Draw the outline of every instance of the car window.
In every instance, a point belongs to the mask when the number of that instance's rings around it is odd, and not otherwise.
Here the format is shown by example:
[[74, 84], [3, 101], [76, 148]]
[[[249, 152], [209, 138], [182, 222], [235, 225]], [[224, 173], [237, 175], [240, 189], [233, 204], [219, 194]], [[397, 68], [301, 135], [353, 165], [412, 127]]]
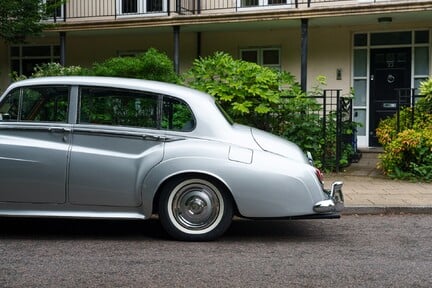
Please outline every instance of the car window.
[[169, 97], [164, 97], [163, 102], [163, 114], [161, 126], [161, 129], [187, 132], [192, 131], [195, 127], [195, 120], [191, 111], [186, 103], [177, 99]]
[[82, 87], [80, 90], [80, 104], [79, 123], [83, 124], [87, 123], [104, 125], [125, 126], [184, 131], [190, 131], [195, 127], [195, 122], [192, 114], [188, 106], [183, 102], [177, 99], [170, 97], [156, 94], [130, 90], [99, 87]]
[[69, 88], [64, 86], [36, 86], [34, 87], [25, 87], [16, 89], [10, 92], [4, 99], [0, 105], [0, 120], [7, 121], [22, 121], [45, 122], [67, 122], [68, 114], [68, 110]]
[[18, 119], [19, 103], [20, 89], [15, 89], [6, 96], [3, 100], [0, 105], [0, 120], [3, 121], [17, 121]]
[[88, 123], [106, 125], [131, 126], [140, 127], [157, 128], [158, 106], [158, 99], [157, 95], [147, 95], [141, 92], [137, 92], [128, 90], [121, 90], [106, 88], [84, 87], [80, 89], [81, 100], [80, 107], [80, 123]]

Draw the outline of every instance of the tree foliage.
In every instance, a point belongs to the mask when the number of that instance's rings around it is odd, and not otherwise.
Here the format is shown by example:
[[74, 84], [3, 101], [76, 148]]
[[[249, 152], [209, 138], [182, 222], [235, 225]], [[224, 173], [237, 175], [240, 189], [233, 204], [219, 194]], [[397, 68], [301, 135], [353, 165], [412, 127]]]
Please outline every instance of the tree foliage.
[[42, 21], [56, 6], [61, 4], [60, 1], [48, 1], [48, 5], [43, 3], [42, 1], [32, 0], [2, 0], [0, 6], [0, 38], [9, 43], [19, 43], [24, 41], [27, 36], [38, 35], [47, 25]]

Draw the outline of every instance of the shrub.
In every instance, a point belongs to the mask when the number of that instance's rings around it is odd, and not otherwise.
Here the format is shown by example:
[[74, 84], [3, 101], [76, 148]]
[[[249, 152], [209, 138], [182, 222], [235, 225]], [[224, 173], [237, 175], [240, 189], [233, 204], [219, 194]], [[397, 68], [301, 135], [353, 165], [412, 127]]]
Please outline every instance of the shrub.
[[228, 54], [221, 52], [217, 52], [212, 56], [201, 58], [195, 60], [191, 69], [183, 75], [187, 86], [206, 92], [215, 97], [236, 122], [251, 125], [266, 130], [272, 130], [271, 124], [268, 118], [271, 113], [278, 109], [281, 104], [281, 96], [286, 95], [297, 95], [301, 93], [298, 83], [295, 82], [295, 78], [289, 73], [276, 71], [253, 63], [234, 59]]
[[427, 80], [422, 82], [420, 86], [420, 94], [424, 96], [424, 98], [419, 100], [416, 105], [416, 106], [419, 111], [420, 112], [432, 114], [432, 77], [431, 77]]
[[[179, 76], [174, 72], [173, 64], [166, 54], [159, 52], [155, 49], [151, 48], [146, 52], [135, 57], [117, 57], [109, 59], [101, 63], [94, 63], [90, 69], [86, 69], [79, 66], [67, 66], [65, 67], [58, 63], [48, 63], [36, 66], [35, 70], [31, 77], [56, 76], [83, 75], [103, 76], [120, 77], [133, 78], [153, 80], [165, 82], [175, 83], [179, 82]], [[11, 78], [15, 81], [28, 78], [22, 75], [12, 74]]]
[[89, 72], [90, 75], [120, 77], [144, 79], [173, 83], [179, 82], [178, 75], [175, 73], [173, 63], [166, 54], [160, 52], [154, 48], [150, 48], [147, 52], [140, 54], [135, 57], [117, 57], [109, 59], [101, 63], [94, 63]]
[[[58, 63], [50, 62], [52, 63], [45, 63], [40, 65], [36, 65], [32, 74], [31, 78], [43, 77], [48, 76], [62, 76], [79, 75], [83, 75], [87, 72], [85, 69], [79, 66], [69, 66], [65, 67]], [[25, 75], [19, 75], [15, 72], [10, 74], [12, 81], [16, 81], [23, 80], [27, 78]]]
[[[297, 144], [305, 151], [311, 152], [315, 160], [316, 166], [323, 168], [322, 160], [328, 161], [334, 167], [336, 156], [336, 117], [334, 113], [327, 117], [327, 134], [323, 136], [323, 120], [321, 115], [323, 108], [315, 99], [307, 96], [316, 95], [322, 95], [322, 86], [326, 84], [326, 77], [318, 77], [317, 84], [308, 95], [302, 92], [300, 86], [290, 73], [277, 71], [249, 62], [233, 59], [229, 54], [218, 52], [211, 56], [195, 60], [191, 69], [184, 74], [185, 84], [199, 90], [209, 93], [215, 97], [232, 117], [234, 121], [262, 129], [283, 137]], [[352, 148], [349, 144], [343, 147], [345, 153], [341, 160], [341, 164], [348, 164], [348, 157], [352, 155]]]
[[32, 78], [48, 76], [62, 76], [81, 75], [86, 74], [85, 69], [79, 66], [67, 66], [65, 67], [58, 63], [44, 63], [46, 64], [38, 65], [36, 66], [35, 71], [32, 75]]
[[381, 121], [376, 132], [378, 137], [379, 142], [383, 145], [384, 152], [380, 157], [379, 167], [388, 175], [393, 178], [402, 179], [426, 181], [432, 181], [432, 88], [432, 77], [421, 84], [421, 93], [426, 96], [416, 104], [416, 112], [413, 124], [412, 121], [412, 108], [405, 108], [400, 112], [399, 131], [397, 131], [397, 116], [390, 117]]

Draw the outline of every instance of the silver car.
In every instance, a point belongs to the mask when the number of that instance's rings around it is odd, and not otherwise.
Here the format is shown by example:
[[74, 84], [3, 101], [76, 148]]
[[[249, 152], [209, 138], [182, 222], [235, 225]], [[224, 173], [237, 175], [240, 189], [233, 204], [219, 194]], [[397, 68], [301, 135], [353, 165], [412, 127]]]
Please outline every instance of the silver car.
[[212, 240], [222, 235], [229, 227], [234, 215], [249, 218], [337, 218], [343, 206], [342, 182], [333, 183], [330, 190], [324, 190], [320, 171], [313, 167], [309, 158], [294, 143], [257, 129], [233, 123], [211, 96], [182, 86], [142, 80], [100, 77], [48, 77], [20, 81], [11, 85], [0, 98], [0, 215], [14, 217], [61, 217], [127, 219], [147, 219], [157, 214], [166, 232], [176, 239], [193, 241]]

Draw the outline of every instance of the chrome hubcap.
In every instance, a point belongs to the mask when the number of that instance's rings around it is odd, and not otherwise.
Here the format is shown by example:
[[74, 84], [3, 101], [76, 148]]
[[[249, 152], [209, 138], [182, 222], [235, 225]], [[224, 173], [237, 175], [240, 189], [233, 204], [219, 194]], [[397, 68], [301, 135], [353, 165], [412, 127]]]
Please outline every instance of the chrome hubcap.
[[212, 188], [202, 183], [191, 183], [182, 187], [177, 191], [172, 203], [172, 208], [173, 216], [180, 225], [191, 230], [201, 230], [211, 226], [218, 217], [220, 210], [219, 197]]

